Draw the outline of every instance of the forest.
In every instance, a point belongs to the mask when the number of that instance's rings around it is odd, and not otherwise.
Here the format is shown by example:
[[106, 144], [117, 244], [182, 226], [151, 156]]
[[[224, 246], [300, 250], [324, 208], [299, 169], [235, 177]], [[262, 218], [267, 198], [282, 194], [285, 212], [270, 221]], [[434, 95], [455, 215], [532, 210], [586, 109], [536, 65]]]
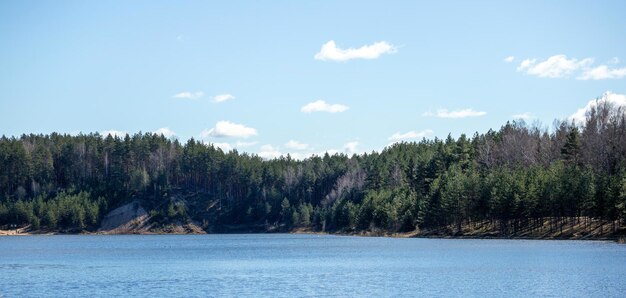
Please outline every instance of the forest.
[[623, 109], [598, 100], [597, 106], [588, 111], [585, 123], [557, 120], [550, 129], [520, 121], [508, 122], [499, 129], [467, 136], [396, 143], [379, 152], [349, 156], [342, 154], [315, 156], [298, 161], [288, 156], [270, 160], [234, 150], [225, 152], [211, 144], [192, 139], [183, 143], [153, 133], [140, 133], [118, 137], [89, 134], [70, 135], [66, 134], [3, 136], [0, 140], [0, 227], [31, 225], [32, 229], [69, 232], [96, 231], [104, 215], [117, 207], [137, 199], [149, 211], [151, 224], [156, 227], [177, 223], [195, 222], [207, 232], [250, 231], [255, 232], [305, 230], [339, 232], [380, 231], [387, 233], [443, 229], [451, 234], [460, 233], [462, 227], [488, 223], [504, 235], [541, 226], [549, 218], [553, 229], [573, 224], [598, 220], [611, 222], [615, 231], [626, 225], [626, 117]]

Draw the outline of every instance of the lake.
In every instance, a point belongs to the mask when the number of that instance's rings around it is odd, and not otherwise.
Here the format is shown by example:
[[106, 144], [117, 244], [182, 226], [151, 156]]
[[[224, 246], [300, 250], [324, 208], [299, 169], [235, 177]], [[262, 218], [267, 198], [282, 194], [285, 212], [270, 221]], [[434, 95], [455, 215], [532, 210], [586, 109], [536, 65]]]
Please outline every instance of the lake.
[[262, 296], [267, 297], [348, 296], [360, 297], [471, 296], [479, 297], [492, 296], [624, 297], [626, 293], [626, 245], [597, 241], [480, 240], [458, 239], [409, 239], [315, 235], [265, 234], [239, 235], [130, 235], [24, 236], [0, 237], [0, 297], [66, 297], [70, 296], [113, 297], [139, 296], [146, 297], [178, 296], [191, 297], [235, 296], [240, 297]]

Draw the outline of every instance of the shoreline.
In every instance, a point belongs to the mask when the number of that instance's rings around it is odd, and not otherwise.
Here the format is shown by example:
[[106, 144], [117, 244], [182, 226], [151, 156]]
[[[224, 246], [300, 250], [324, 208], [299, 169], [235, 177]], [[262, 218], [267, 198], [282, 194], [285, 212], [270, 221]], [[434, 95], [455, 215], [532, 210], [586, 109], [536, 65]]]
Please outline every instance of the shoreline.
[[343, 236], [368, 237], [400, 238], [411, 238], [434, 239], [469, 239], [480, 240], [544, 240], [563, 241], [561, 240], [570, 241], [574, 240], [577, 241], [603, 241], [616, 242], [622, 244], [626, 244], [626, 237], [622, 236], [608, 237], [538, 237], [516, 236], [495, 236], [487, 234], [481, 235], [425, 235], [413, 232], [387, 234], [371, 233], [342, 233], [328, 232], [306, 231], [291, 231], [286, 234], [301, 234], [320, 235]]
[[497, 236], [487, 233], [483, 234], [463, 235], [436, 235], [422, 234], [417, 231], [406, 232], [402, 233], [387, 233], [366, 231], [358, 232], [331, 232], [315, 231], [303, 229], [296, 229], [291, 231], [277, 232], [248, 232], [226, 233], [178, 233], [164, 232], [162, 233], [156, 232], [121, 233], [91, 232], [67, 233], [59, 231], [29, 231], [24, 228], [20, 228], [15, 230], [0, 230], [0, 239], [4, 236], [42, 236], [73, 235], [78, 236], [85, 235], [89, 236], [100, 235], [213, 235], [246, 234], [289, 234], [343, 236], [366, 237], [403, 238], [443, 239], [461, 239], [504, 240], [550, 240], [557, 241], [561, 240], [594, 241], [605, 241], [626, 244], [626, 237], [619, 235], [612, 237], [539, 237], [517, 236]]
[[485, 221], [468, 223], [461, 225], [451, 225], [434, 228], [418, 229], [405, 232], [391, 232], [374, 227], [366, 230], [350, 229], [324, 231], [314, 229], [310, 227], [298, 227], [289, 229], [285, 226], [267, 225], [262, 226], [254, 225], [231, 225], [209, 226], [202, 227], [194, 222], [178, 223], [162, 227], [157, 227], [142, 225], [130, 226], [125, 222], [112, 229], [105, 229], [101, 226], [98, 230], [60, 229], [51, 229], [45, 228], [33, 229], [28, 225], [12, 229], [0, 229], [0, 236], [59, 235], [187, 235], [210, 234], [272, 234], [279, 233], [371, 237], [406, 238], [457, 239], [509, 239], [532, 240], [585, 240], [610, 241], [626, 244], [626, 226], [620, 225], [613, 221], [591, 220], [587, 218], [580, 218], [564, 221], [559, 219], [549, 218], [539, 224], [513, 228], [513, 225], [502, 225], [496, 222]]

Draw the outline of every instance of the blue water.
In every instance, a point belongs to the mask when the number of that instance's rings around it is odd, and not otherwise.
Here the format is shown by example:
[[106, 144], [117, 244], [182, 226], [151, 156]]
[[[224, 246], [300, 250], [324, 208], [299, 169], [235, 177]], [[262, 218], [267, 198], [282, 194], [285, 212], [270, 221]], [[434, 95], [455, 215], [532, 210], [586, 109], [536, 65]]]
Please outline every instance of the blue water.
[[140, 296], [145, 297], [181, 296], [188, 297], [236, 296], [241, 297], [261, 296], [270, 297], [335, 296], [377, 297], [420, 296], [484, 296], [626, 297], [626, 246], [608, 242], [574, 241], [406, 239], [276, 234], [212, 235], [28, 236], [0, 237], [0, 297], [69, 297], [73, 296], [106, 297]]

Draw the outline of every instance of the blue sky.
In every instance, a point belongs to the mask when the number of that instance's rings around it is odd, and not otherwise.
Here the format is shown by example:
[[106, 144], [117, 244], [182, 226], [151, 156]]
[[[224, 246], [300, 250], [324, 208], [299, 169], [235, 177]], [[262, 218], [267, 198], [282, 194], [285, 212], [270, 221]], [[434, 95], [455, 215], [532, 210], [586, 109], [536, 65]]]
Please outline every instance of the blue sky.
[[346, 153], [380, 150], [394, 141], [453, 136], [496, 129], [518, 115], [526, 116], [528, 122], [538, 120], [549, 126], [555, 118], [566, 119], [604, 93], [620, 104], [626, 97], [626, 1], [476, 1], [357, 1], [50, 1], [0, 1], [0, 134], [48, 133], [164, 131], [184, 141], [191, 137], [267, 157], [289, 152], [298, 157], [329, 150]]

